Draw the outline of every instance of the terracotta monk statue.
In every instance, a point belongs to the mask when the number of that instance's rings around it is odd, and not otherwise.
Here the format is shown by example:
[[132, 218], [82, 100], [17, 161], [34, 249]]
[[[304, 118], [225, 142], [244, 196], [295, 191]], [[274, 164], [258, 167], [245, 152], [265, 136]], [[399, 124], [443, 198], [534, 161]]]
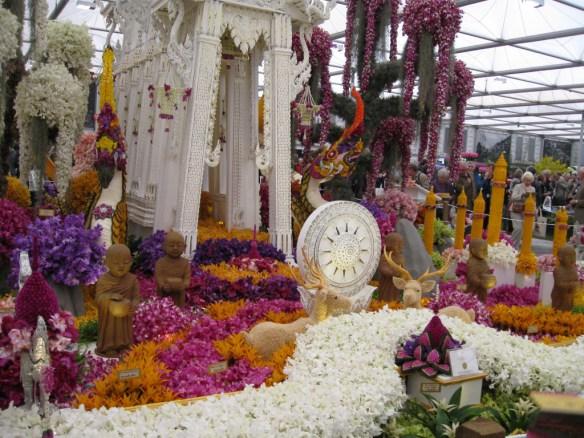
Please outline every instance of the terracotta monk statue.
[[554, 286], [551, 293], [552, 307], [557, 310], [571, 311], [573, 306], [574, 296], [579, 284], [576, 263], [576, 251], [571, 245], [565, 245], [558, 250], [558, 265], [554, 271]]
[[[394, 285], [393, 276], [400, 277], [401, 273], [392, 268], [388, 263], [384, 257], [381, 257], [378, 267], [378, 272], [381, 278], [378, 290], [380, 300], [387, 301], [401, 301], [401, 291]], [[398, 265], [405, 267], [405, 262], [403, 254], [403, 248], [404, 244], [402, 236], [398, 233], [389, 233], [385, 239], [385, 248], [387, 252], [392, 254], [393, 261]]]
[[155, 269], [155, 277], [157, 286], [158, 294], [163, 297], [171, 297], [177, 306], [182, 307], [185, 305], [185, 290], [190, 284], [190, 280], [191, 274], [189, 261], [181, 257], [186, 247], [183, 236], [179, 233], [175, 231], [171, 231], [166, 234], [163, 248], [166, 255], [161, 258], [156, 262]]
[[109, 357], [115, 357], [131, 346], [133, 341], [132, 323], [134, 310], [139, 302], [139, 286], [135, 275], [129, 273], [132, 263], [132, 259], [130, 251], [127, 246], [120, 244], [114, 244], [106, 252], [105, 262], [109, 271], [100, 278], [96, 285], [96, 298], [98, 310], [98, 336], [96, 353]]
[[488, 247], [487, 242], [481, 239], [475, 239], [470, 242], [469, 247], [470, 255], [467, 266], [467, 270], [466, 291], [475, 295], [483, 302], [486, 301], [488, 289], [495, 286], [495, 278], [492, 274], [487, 261], [488, 253]]

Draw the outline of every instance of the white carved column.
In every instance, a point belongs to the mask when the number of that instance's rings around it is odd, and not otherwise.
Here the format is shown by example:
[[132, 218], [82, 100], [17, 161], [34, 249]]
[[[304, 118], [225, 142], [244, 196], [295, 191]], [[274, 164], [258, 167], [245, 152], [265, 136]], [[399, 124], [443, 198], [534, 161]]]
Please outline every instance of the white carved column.
[[266, 66], [265, 101], [265, 145], [271, 149], [272, 165], [269, 175], [269, 182], [270, 224], [269, 231], [271, 243], [284, 252], [287, 256], [291, 256], [293, 249], [291, 222], [291, 195], [290, 190], [291, 162], [290, 158], [291, 150], [290, 120], [291, 84], [289, 80], [292, 66], [290, 61], [292, 32], [290, 18], [282, 14], [273, 15], [271, 34], [271, 45], [268, 55], [269, 62]]
[[183, 152], [184, 161], [179, 190], [175, 226], [185, 237], [187, 246], [186, 253], [190, 254], [196, 247], [197, 226], [200, 202], [200, 196], [204, 171], [206, 146], [212, 138], [221, 58], [221, 44], [220, 37], [222, 17], [222, 4], [215, 1], [206, 1], [202, 7], [200, 25], [201, 32], [196, 36], [194, 57], [192, 61], [193, 71], [192, 96], [188, 111], [186, 129], [190, 134], [185, 143], [186, 147]]
[[252, 228], [256, 223], [257, 198], [259, 197], [257, 178], [258, 171], [255, 164], [255, 151], [252, 147], [253, 111], [249, 111], [252, 97], [252, 87], [250, 62], [239, 59], [231, 62], [227, 77], [227, 127], [227, 150], [229, 154], [228, 186], [227, 193], [228, 198], [227, 209], [227, 225], [228, 229], [237, 228]]

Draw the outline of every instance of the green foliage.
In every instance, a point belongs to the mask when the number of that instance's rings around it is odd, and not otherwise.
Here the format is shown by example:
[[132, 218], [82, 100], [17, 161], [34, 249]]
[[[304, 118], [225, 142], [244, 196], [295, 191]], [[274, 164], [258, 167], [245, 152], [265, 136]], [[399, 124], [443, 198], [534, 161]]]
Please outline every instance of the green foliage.
[[545, 170], [549, 170], [553, 173], [564, 173], [568, 171], [568, 167], [560, 161], [548, 156], [547, 156], [535, 164], [535, 168], [538, 174]]
[[574, 313], [581, 314], [584, 314], [584, 306], [577, 306], [572, 309], [573, 314]]
[[531, 401], [527, 395], [522, 393], [515, 394], [497, 393], [488, 393], [483, 396], [482, 401], [487, 410], [488, 416], [499, 423], [506, 431], [506, 433], [512, 435], [525, 432], [528, 427], [535, 419], [538, 413], [538, 409]]
[[91, 320], [84, 322], [80, 325], [79, 330], [79, 343], [85, 343], [96, 342], [98, 335], [98, 320]]
[[[434, 223], [434, 245], [441, 247], [447, 244], [447, 240], [454, 237], [454, 231], [452, 227], [448, 224], [444, 222], [437, 218]], [[418, 230], [422, 238], [423, 238], [424, 227], [425, 226], [421, 225]]]
[[440, 253], [438, 251], [434, 251], [431, 255], [432, 262], [435, 268], [438, 269], [442, 268], [444, 265], [444, 260]]
[[[456, 431], [459, 426], [483, 414], [486, 409], [482, 407], [469, 405], [460, 408], [462, 388], [459, 388], [452, 396], [448, 402], [440, 401], [430, 395], [424, 394], [430, 404], [429, 410], [425, 405], [415, 401], [408, 400], [404, 412], [414, 421], [418, 423], [431, 432], [431, 436], [439, 438], [454, 438], [456, 435]], [[403, 438], [411, 438], [425, 435], [409, 434], [402, 432], [398, 435]]]

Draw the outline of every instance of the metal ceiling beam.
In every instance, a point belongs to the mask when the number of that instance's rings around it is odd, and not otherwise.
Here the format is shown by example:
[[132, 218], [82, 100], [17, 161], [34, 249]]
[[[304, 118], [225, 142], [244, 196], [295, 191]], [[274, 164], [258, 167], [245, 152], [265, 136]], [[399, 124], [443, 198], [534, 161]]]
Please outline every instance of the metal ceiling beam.
[[455, 49], [455, 53], [462, 53], [479, 50], [483, 50], [507, 45], [514, 46], [521, 44], [550, 40], [580, 35], [584, 34], [584, 27], [577, 28], [569, 29], [533, 35], [529, 35], [510, 39], [494, 39], [480, 35], [474, 34], [467, 32], [461, 31], [461, 33], [490, 41], [489, 43], [479, 44]]
[[[524, 125], [528, 125], [535, 124], [539, 125], [550, 124], [566, 124], [579, 125], [580, 121], [576, 120], [571, 121], [569, 120], [545, 120], [547, 121], [527, 122], [504, 122], [486, 125], [481, 126], [511, 126], [519, 124]], [[536, 115], [532, 117], [537, 117]], [[526, 116], [521, 116], [524, 117]]]
[[485, 71], [482, 73], [473, 76], [476, 78], [485, 78], [499, 76], [504, 76], [527, 73], [543, 71], [557, 70], [577, 67], [581, 65], [581, 63], [573, 62], [568, 63], [552, 64], [551, 65], [539, 66], [528, 67], [513, 69], [497, 71]]
[[472, 105], [476, 108], [481, 109], [488, 109], [509, 108], [527, 106], [553, 106], [565, 104], [569, 104], [584, 103], [584, 98], [579, 99], [568, 99], [560, 100], [542, 101], [532, 102], [527, 100], [523, 102], [503, 104], [493, 105]]
[[[521, 117], [528, 116], [533, 117], [550, 116], [567, 115], [580, 114], [583, 112], [580, 110], [572, 110], [574, 111], [554, 112], [530, 113], [514, 113], [494, 116], [490, 117], [480, 116], [466, 116], [464, 120], [489, 119], [497, 119], [517, 117]], [[475, 108], [474, 110], [478, 110], [481, 108]], [[473, 110], [469, 108], [468, 110]]]
[[[548, 128], [527, 129], [514, 129], [513, 132], [549, 132], [558, 131], [563, 132], [570, 133], [573, 131], [579, 132], [580, 128], [570, 129], [556, 128], [552, 128], [546, 127]], [[532, 126], [536, 126], [538, 125], [534, 125]]]
[[69, 2], [69, 0], [58, 0], [56, 4], [54, 9], [51, 12], [48, 17], [49, 20], [56, 20], [62, 12]]
[[576, 84], [556, 85], [543, 86], [530, 88], [520, 89], [516, 89], [493, 91], [492, 92], [486, 91], [480, 91], [477, 93], [473, 94], [473, 97], [480, 96], [486, 96], [490, 95], [497, 96], [522, 93], [539, 92], [558, 90], [568, 90], [578, 88], [584, 88], [584, 83], [580, 83]]
[[478, 3], [484, 2], [486, 0], [457, 0], [456, 2], [457, 6], [462, 7], [463, 7], [471, 5]]
[[[510, 46], [542, 55], [562, 60], [568, 62], [578, 62], [582, 65], [582, 61], [577, 61], [573, 59], [564, 57], [559, 55], [551, 54], [551, 53], [536, 49], [515, 44], [508, 43], [509, 40], [503, 44], [499, 44], [499, 46]], [[460, 33], [477, 38], [483, 39], [489, 41], [493, 43], [500, 43], [501, 40], [481, 35], [466, 31], [461, 30]], [[456, 53], [462, 53], [459, 51], [455, 50]]]
[[569, 2], [565, 0], [552, 0], [554, 1], [561, 4], [577, 9], [581, 11], [584, 11], [584, 6], [579, 6]]

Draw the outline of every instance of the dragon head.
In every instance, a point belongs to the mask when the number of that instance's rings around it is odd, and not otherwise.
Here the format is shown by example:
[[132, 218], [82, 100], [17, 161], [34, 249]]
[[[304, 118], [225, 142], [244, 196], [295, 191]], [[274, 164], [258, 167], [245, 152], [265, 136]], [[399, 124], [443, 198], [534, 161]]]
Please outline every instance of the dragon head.
[[351, 174], [359, 157], [362, 152], [364, 146], [361, 137], [364, 121], [364, 104], [361, 96], [357, 90], [353, 87], [352, 94], [356, 101], [356, 110], [354, 120], [350, 127], [346, 128], [340, 138], [331, 146], [322, 150], [319, 154], [312, 162], [309, 169], [310, 177], [320, 180], [328, 181], [336, 176], [340, 176], [345, 177]]

